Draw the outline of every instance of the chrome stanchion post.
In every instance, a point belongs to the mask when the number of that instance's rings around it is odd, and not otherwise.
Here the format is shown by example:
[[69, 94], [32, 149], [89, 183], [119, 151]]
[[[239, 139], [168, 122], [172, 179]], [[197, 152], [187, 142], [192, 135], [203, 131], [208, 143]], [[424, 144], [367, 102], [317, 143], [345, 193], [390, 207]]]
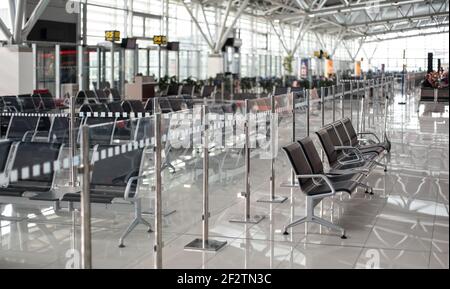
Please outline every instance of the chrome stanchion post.
[[333, 96], [332, 102], [333, 108], [332, 117], [334, 123], [336, 120], [336, 87], [334, 84], [332, 87], [332, 98]]
[[162, 174], [161, 168], [162, 164], [162, 154], [161, 156], [162, 148], [161, 123], [161, 116], [160, 112], [155, 114], [154, 132], [155, 136], [154, 155], [154, 162], [155, 182], [154, 186], [155, 196], [154, 204], [155, 210], [155, 234], [154, 257], [154, 265], [155, 269], [162, 269], [162, 246], [163, 248], [162, 236]]
[[[292, 138], [291, 140], [293, 144], [296, 140], [296, 106], [294, 94], [292, 92], [292, 113], [293, 117], [292, 128]], [[291, 185], [294, 185], [295, 183], [295, 177], [296, 175], [293, 169], [291, 169]], [[306, 96], [306, 90], [304, 90], [304, 96]]]
[[70, 152], [69, 159], [71, 167], [70, 170], [70, 175], [69, 186], [74, 187], [78, 186], [77, 185], [77, 172], [75, 167], [74, 160], [76, 155], [77, 147], [76, 128], [75, 115], [76, 97], [71, 95], [70, 100], [70, 111], [69, 134], [69, 142]]
[[350, 79], [350, 99], [349, 97], [350, 101], [350, 118], [353, 123], [353, 83]]
[[202, 239], [196, 239], [184, 247], [186, 250], [199, 251], [213, 252], [217, 252], [227, 244], [227, 242], [222, 242], [209, 239], [209, 220], [210, 216], [209, 205], [209, 122], [207, 112], [207, 106], [203, 104], [201, 115], [202, 115], [203, 135], [203, 202], [202, 229]]
[[244, 125], [245, 143], [244, 153], [245, 155], [245, 192], [240, 193], [239, 197], [245, 197], [245, 214], [244, 218], [232, 218], [230, 221], [231, 223], [258, 224], [266, 217], [257, 215], [251, 217], [251, 186], [250, 182], [251, 164], [251, 159], [250, 136], [250, 130], [249, 101], [248, 98], [245, 102], [245, 121]]
[[361, 118], [360, 120], [361, 108], [361, 102], [360, 98], [361, 94], [361, 89], [360, 80], [357, 80], [357, 91], [356, 96], [357, 102], [356, 100], [357, 106], [357, 121], [356, 126], [360, 131], [360, 124]]
[[85, 125], [82, 128], [82, 165], [80, 168], [80, 173], [82, 173], [83, 178], [82, 182], [81, 201], [81, 254], [82, 258], [81, 262], [81, 269], [92, 269], [92, 257], [91, 234], [91, 215], [90, 192], [90, 180], [91, 164], [89, 160], [89, 127]]
[[310, 90], [305, 90], [306, 93], [305, 94], [307, 110], [306, 111], [306, 136], [310, 137], [310, 106], [311, 108], [310, 101]]
[[321, 93], [321, 124], [323, 128], [325, 125], [325, 87], [321, 87], [320, 91]]
[[344, 119], [345, 117], [345, 86], [344, 82], [341, 86], [342, 89], [341, 94], [341, 118]]
[[367, 96], [367, 86], [365, 82], [364, 85], [364, 93], [362, 94], [361, 105], [361, 132], [365, 132], [366, 124], [365, 126], [366, 114], [366, 110], [367, 100], [366, 102]]
[[270, 158], [271, 165], [270, 188], [270, 195], [269, 199], [261, 199], [257, 202], [264, 203], [284, 203], [287, 199], [286, 197], [278, 196], [276, 194], [276, 185], [275, 183], [276, 179], [275, 168], [275, 164], [277, 152], [277, 141], [274, 139], [278, 136], [275, 132], [276, 127], [278, 124], [276, 121], [276, 100], [274, 95], [271, 95], [271, 111], [270, 118], [271, 116], [270, 125], [271, 125], [270, 132], [271, 138], [270, 136], [271, 147], [270, 145], [271, 154]]

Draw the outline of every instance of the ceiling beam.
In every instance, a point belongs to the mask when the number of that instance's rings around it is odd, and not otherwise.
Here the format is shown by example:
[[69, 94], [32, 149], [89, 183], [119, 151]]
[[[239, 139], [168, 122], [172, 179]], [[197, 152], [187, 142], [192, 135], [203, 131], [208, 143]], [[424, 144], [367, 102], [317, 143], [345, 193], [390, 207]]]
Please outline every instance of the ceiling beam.
[[449, 33], [449, 30], [445, 30], [447, 31], [434, 32], [428, 33], [420, 33], [411, 35], [401, 36], [386, 38], [378, 38], [375, 40], [371, 40], [365, 42], [367, 43], [377, 43], [385, 41], [401, 39], [416, 37], [424, 36], [436, 35], [441, 34], [445, 34]]

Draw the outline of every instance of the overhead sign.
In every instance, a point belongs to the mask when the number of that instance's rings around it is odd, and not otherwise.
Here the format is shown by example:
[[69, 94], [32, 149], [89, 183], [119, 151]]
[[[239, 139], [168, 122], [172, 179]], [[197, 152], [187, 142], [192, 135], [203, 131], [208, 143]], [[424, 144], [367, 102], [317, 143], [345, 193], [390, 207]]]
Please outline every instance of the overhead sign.
[[167, 36], [159, 35], [157, 35], [153, 37], [153, 43], [156, 45], [167, 45]]
[[111, 42], [116, 42], [121, 40], [121, 35], [120, 31], [105, 31], [105, 40]]

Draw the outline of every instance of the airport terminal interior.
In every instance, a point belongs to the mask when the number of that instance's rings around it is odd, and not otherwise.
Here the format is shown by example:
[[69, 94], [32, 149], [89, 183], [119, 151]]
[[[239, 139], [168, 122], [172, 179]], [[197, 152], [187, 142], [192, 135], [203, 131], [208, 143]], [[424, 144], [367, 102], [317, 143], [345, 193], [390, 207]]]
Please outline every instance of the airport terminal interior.
[[449, 0], [18, 0], [0, 1], [0, 269], [449, 269]]

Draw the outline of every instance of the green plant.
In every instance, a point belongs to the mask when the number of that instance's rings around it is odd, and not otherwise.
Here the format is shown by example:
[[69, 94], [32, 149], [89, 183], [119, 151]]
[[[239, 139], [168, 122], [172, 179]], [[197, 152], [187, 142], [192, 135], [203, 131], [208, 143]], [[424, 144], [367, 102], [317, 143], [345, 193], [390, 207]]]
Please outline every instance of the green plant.
[[294, 59], [293, 55], [288, 54], [284, 59], [283, 62], [283, 67], [287, 75], [292, 75], [293, 73], [293, 63]]

